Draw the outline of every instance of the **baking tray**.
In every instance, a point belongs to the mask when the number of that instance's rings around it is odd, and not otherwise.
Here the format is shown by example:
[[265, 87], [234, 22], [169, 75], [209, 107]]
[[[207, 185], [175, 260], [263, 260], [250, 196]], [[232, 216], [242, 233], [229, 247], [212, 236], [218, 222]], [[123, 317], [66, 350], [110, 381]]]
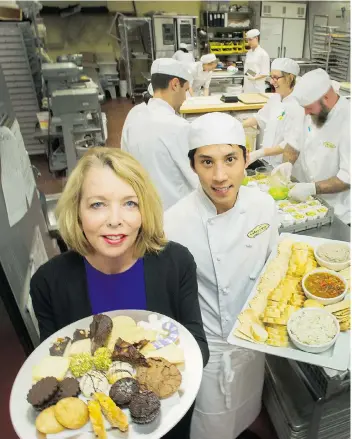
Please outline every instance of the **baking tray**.
[[[227, 339], [229, 344], [269, 354], [328, 368], [344, 371], [349, 367], [350, 357], [350, 331], [341, 332], [334, 346], [322, 353], [318, 354], [314, 354], [302, 351], [297, 348], [290, 342], [289, 347], [278, 347], [247, 341], [233, 335], [234, 330], [240, 325], [237, 319]], [[314, 248], [326, 242], [333, 242], [332, 240], [302, 235], [284, 233], [280, 235], [279, 240], [275, 248], [272, 252], [254, 286], [254, 287], [241, 311], [249, 307], [249, 303], [253, 297], [257, 294], [257, 287], [264, 272], [269, 262], [277, 256], [277, 245], [281, 240], [288, 239], [294, 242], [305, 242]]]
[[296, 233], [307, 230], [311, 229], [318, 228], [324, 225], [331, 224], [334, 219], [334, 210], [323, 198], [316, 196], [314, 198], [318, 200], [322, 204], [329, 209], [325, 217], [313, 220], [309, 220], [304, 223], [291, 225], [292, 226], [280, 227], [279, 229], [279, 233]]

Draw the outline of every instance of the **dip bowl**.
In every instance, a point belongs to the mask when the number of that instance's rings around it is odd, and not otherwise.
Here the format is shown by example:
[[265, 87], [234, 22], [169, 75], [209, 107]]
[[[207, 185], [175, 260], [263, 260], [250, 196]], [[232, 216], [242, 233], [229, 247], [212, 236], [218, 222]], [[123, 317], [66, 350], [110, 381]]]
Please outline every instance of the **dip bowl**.
[[[318, 268], [308, 273], [303, 277], [302, 282], [302, 287], [307, 298], [309, 299], [313, 299], [324, 305], [330, 305], [338, 302], [344, 299], [346, 295], [348, 290], [348, 286], [347, 282], [342, 275], [334, 271], [323, 268]], [[343, 282], [344, 286], [344, 290], [338, 295], [336, 297], [324, 298], [314, 294], [309, 290], [306, 284], [308, 277], [316, 273], [325, 273], [330, 274], [337, 277]]]
[[338, 271], [344, 270], [346, 268], [350, 265], [350, 259], [349, 257], [346, 261], [340, 262], [333, 262], [325, 260], [320, 254], [319, 256], [319, 252], [322, 247], [329, 246], [338, 246], [345, 247], [349, 249], [350, 249], [350, 247], [349, 243], [343, 242], [335, 242], [330, 244], [329, 243], [325, 243], [318, 246], [314, 249], [314, 255], [316, 260], [322, 268], [323, 267], [324, 267], [331, 270]]

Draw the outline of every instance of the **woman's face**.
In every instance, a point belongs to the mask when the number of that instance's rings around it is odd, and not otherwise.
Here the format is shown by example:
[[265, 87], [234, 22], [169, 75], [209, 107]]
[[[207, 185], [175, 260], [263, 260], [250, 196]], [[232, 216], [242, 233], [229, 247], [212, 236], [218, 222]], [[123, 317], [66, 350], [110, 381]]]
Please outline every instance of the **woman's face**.
[[286, 97], [291, 91], [290, 84], [291, 80], [290, 76], [285, 76], [282, 71], [276, 70], [272, 70], [271, 73], [270, 78], [271, 76], [271, 81], [270, 81], [274, 88], [276, 93], [279, 93], [281, 97]]
[[131, 186], [123, 180], [115, 175], [114, 171], [107, 166], [103, 167], [92, 167], [86, 175], [82, 188], [81, 200], [79, 210], [81, 223], [84, 234], [96, 253], [102, 256], [113, 258], [119, 257], [129, 250], [132, 250], [142, 223], [138, 203], [137, 195]]

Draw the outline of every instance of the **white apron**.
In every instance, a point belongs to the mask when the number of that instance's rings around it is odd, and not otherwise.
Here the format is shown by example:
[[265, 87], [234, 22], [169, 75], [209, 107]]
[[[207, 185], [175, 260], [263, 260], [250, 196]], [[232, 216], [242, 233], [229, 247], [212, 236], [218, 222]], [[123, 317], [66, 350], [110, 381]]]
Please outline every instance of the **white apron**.
[[[270, 148], [274, 146], [277, 146], [275, 141], [278, 125], [280, 122], [280, 118], [284, 112], [284, 108], [281, 101], [278, 101], [275, 107], [270, 114], [270, 118], [267, 122], [264, 130], [263, 139], [261, 147], [264, 148]], [[282, 154], [277, 156], [265, 157], [265, 160], [274, 167], [275, 167], [282, 163]]]
[[266, 86], [265, 83], [265, 77], [264, 79], [254, 80], [249, 80], [245, 75], [244, 80], [243, 93], [265, 93]]

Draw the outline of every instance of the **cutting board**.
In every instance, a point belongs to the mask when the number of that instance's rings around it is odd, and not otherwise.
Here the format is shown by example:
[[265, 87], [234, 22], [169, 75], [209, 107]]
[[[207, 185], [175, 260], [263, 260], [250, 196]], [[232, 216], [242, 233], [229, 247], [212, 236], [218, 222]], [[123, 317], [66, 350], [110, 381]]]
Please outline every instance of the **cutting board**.
[[253, 104], [266, 103], [267, 101], [267, 97], [265, 97], [262, 95], [258, 93], [245, 93], [238, 95], [238, 99], [242, 102], [246, 104]]

